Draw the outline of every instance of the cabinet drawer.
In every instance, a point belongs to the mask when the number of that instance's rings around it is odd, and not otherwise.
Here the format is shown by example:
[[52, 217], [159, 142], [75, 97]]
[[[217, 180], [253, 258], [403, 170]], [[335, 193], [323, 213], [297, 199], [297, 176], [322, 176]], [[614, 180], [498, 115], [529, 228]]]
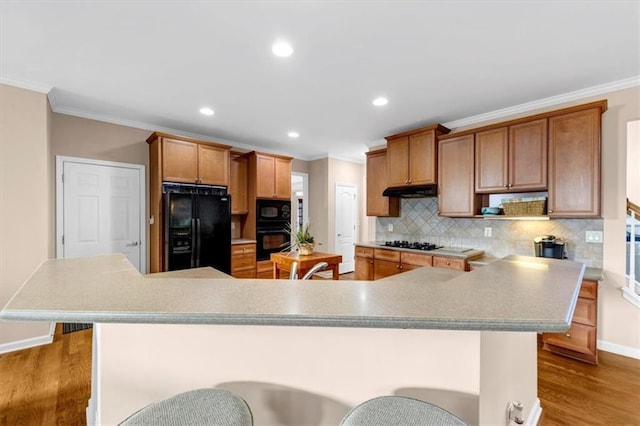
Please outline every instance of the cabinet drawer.
[[355, 252], [355, 256], [360, 257], [369, 258], [373, 258], [374, 254], [374, 249], [368, 247], [356, 246]]
[[466, 269], [466, 263], [464, 259], [457, 259], [437, 256], [433, 256], [433, 267], [437, 267], [460, 270], [465, 271]]
[[[432, 266], [433, 262], [433, 257], [429, 255], [420, 254], [403, 252], [401, 254], [401, 261], [403, 265], [424, 266]], [[410, 270], [405, 267], [404, 270]]]
[[400, 252], [398, 251], [382, 249], [374, 249], [374, 258], [398, 263], [400, 262]]
[[256, 245], [252, 243], [248, 244], [236, 244], [232, 245], [231, 252], [232, 256], [250, 254], [255, 254], [256, 250]]
[[544, 334], [544, 343], [584, 354], [588, 354], [591, 355], [596, 353], [596, 328], [591, 326], [582, 325], [574, 322], [566, 333], [552, 333]]
[[598, 282], [590, 280], [583, 280], [581, 288], [579, 293], [579, 297], [584, 298], [593, 299], [597, 299], [597, 290]]
[[573, 322], [579, 323], [585, 325], [596, 326], [597, 318], [597, 300], [593, 299], [582, 298], [578, 298], [575, 309], [573, 317]]
[[255, 256], [251, 255], [244, 255], [242, 256], [233, 256], [231, 260], [231, 267], [232, 271], [242, 270], [250, 268], [255, 270], [256, 264]]

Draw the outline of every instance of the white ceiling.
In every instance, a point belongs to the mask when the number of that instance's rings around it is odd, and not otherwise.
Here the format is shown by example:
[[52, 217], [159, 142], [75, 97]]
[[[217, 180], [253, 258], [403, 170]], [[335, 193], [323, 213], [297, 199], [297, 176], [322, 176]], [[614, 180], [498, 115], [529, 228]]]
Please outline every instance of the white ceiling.
[[[50, 96], [55, 111], [150, 129], [197, 135], [242, 147], [288, 154], [305, 160], [328, 156], [361, 161], [368, 146], [379, 145], [384, 136], [432, 123], [446, 123], [594, 87], [637, 79], [640, 74], [640, 1], [264, 1], [227, 1], [37, 2], [1, 0], [0, 5], [0, 75], [2, 83], [53, 89]], [[271, 54], [271, 44], [280, 37], [289, 40], [296, 51], [284, 60]], [[389, 104], [381, 109], [370, 104], [379, 94], [389, 98]], [[197, 111], [206, 104], [215, 110], [215, 116], [205, 117]], [[286, 137], [290, 129], [301, 133], [296, 141]]]

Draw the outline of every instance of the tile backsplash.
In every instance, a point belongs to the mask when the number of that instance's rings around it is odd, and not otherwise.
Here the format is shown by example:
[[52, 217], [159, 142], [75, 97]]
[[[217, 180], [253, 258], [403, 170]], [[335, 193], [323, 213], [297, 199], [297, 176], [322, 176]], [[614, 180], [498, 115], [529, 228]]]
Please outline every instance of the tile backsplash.
[[[602, 267], [603, 245], [599, 243], [586, 243], [585, 238], [585, 231], [603, 231], [603, 219], [554, 219], [547, 221], [517, 221], [462, 218], [458, 219], [440, 217], [436, 214], [437, 208], [437, 198], [401, 199], [401, 218], [376, 218], [376, 241], [395, 240], [406, 240], [410, 242], [423, 241], [445, 246], [462, 247], [471, 247], [482, 250], [491, 255], [501, 257], [511, 254], [534, 256], [533, 238], [540, 235], [551, 234], [564, 239], [567, 243], [567, 257], [572, 260], [582, 262], [591, 267]], [[484, 237], [485, 227], [491, 227], [492, 237]], [[389, 233], [389, 225], [393, 225], [393, 231]]]

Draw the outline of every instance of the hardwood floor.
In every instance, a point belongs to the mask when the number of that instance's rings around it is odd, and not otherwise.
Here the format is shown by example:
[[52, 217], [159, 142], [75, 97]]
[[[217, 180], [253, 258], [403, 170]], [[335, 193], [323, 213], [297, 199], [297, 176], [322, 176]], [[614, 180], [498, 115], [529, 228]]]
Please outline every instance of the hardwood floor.
[[0, 425], [86, 425], [85, 409], [90, 395], [92, 343], [92, 329], [62, 335], [62, 326], [57, 324], [53, 343], [33, 348], [7, 353], [0, 356]]
[[[90, 395], [92, 329], [62, 335], [59, 325], [52, 344], [0, 355], [0, 425], [86, 425], [85, 409]], [[597, 367], [552, 354], [538, 348], [538, 393], [543, 409], [540, 426], [569, 425], [640, 425], [640, 361], [600, 351], [599, 355], [600, 363]]]

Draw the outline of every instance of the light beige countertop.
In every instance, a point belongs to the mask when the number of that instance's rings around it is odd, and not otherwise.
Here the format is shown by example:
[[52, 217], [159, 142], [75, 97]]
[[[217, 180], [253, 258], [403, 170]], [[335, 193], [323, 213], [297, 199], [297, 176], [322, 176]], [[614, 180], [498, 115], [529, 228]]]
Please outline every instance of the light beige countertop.
[[195, 268], [173, 271], [154, 273], [144, 275], [145, 278], [217, 278], [232, 279], [233, 277], [229, 275], [210, 267], [201, 267], [199, 268]]
[[[586, 267], [584, 275], [584, 279], [590, 280], [601, 281], [603, 280], [603, 273], [602, 268], [590, 267]], [[469, 261], [469, 265], [479, 267], [488, 265], [488, 264], [500, 259], [500, 258], [490, 255], [485, 253], [485, 255], [481, 257]]]
[[462, 252], [455, 251], [455, 247], [453, 250], [446, 248], [444, 248], [426, 251], [388, 246], [385, 246], [383, 242], [369, 241], [367, 242], [363, 242], [357, 243], [354, 245], [359, 246], [408, 252], [427, 255], [447, 257], [461, 259], [469, 260], [478, 258], [484, 256], [484, 251], [480, 250], [472, 249]]
[[560, 332], [568, 329], [585, 269], [583, 264], [564, 260], [511, 256], [496, 261], [473, 272], [464, 273], [427, 267], [392, 278], [376, 281], [307, 281], [209, 278], [147, 278], [138, 273], [123, 255], [107, 255], [87, 258], [46, 260], [0, 312], [0, 319], [27, 321], [204, 324], [271, 325], [389, 328]]
[[241, 238], [235, 238], [237, 239], [232, 239], [231, 243], [232, 245], [239, 244], [246, 244], [257, 243], [257, 241], [256, 240]]

